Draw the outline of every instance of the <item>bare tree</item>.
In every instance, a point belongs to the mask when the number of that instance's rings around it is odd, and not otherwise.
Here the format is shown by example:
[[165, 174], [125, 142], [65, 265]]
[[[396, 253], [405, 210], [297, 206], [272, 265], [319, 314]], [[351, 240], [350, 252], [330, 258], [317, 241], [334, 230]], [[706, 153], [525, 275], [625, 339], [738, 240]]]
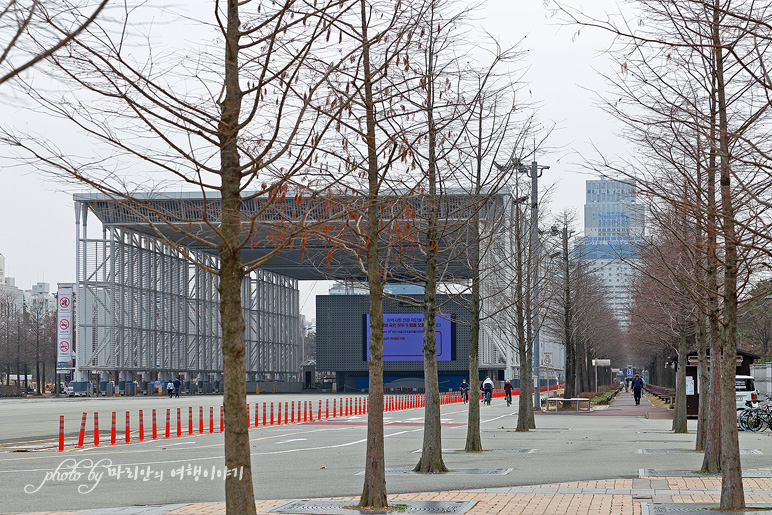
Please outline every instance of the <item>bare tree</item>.
[[[331, 0], [315, 3], [287, 0], [250, 9], [236, 0], [215, 1], [208, 21], [169, 11], [148, 11], [144, 4], [121, 12], [116, 19], [95, 23], [72, 37], [67, 51], [51, 56], [54, 76], [72, 89], [61, 97], [30, 89], [29, 94], [47, 111], [71, 123], [90, 142], [92, 155], [78, 157], [61, 152], [53, 134], [50, 141], [36, 140], [25, 135], [5, 132], [4, 142], [29, 153], [37, 164], [68, 180], [83, 183], [117, 201], [128, 211], [155, 228], [159, 239], [218, 278], [225, 389], [225, 462], [228, 469], [244, 470], [242, 475], [229, 475], [225, 482], [227, 514], [255, 513], [254, 495], [245, 401], [244, 324], [241, 295], [242, 280], [290, 244], [308, 227], [307, 214], [313, 209], [316, 223], [322, 223], [329, 212], [316, 198], [330, 185], [319, 161], [317, 147], [343, 105], [324, 106], [329, 77], [358, 52], [358, 44], [342, 47], [342, 30], [337, 40], [329, 41], [333, 28], [355, 5]], [[153, 28], [141, 22], [150, 13], [178, 22], [185, 20], [187, 31], [198, 31], [205, 42], [192, 56], [187, 41], [178, 48], [153, 46]], [[204, 209], [171, 209], [145, 189], [167, 185], [197, 189], [206, 200]], [[185, 245], [188, 240], [213, 250], [219, 258], [213, 267], [197, 261]], [[245, 262], [242, 252], [257, 242], [268, 249], [262, 256]], [[145, 63], [135, 47], [142, 42], [150, 42], [143, 48]], [[126, 163], [137, 166], [126, 172]]]
[[40, 0], [4, 0], [0, 5], [0, 85], [21, 74], [52, 55], [70, 43], [96, 19], [106, 6], [109, 0], [99, 2], [59, 0], [44, 2]]

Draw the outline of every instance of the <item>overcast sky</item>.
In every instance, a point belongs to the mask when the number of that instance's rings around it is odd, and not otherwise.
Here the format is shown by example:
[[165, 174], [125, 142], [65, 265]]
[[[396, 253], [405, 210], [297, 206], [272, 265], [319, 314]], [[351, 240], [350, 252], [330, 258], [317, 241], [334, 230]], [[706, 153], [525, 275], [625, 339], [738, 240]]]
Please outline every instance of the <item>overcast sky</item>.
[[[615, 135], [615, 123], [596, 106], [596, 92], [603, 92], [608, 88], [594, 70], [608, 71], [612, 65], [608, 57], [601, 52], [609, 42], [608, 36], [584, 29], [577, 38], [577, 28], [562, 26], [551, 16], [543, 0], [489, 0], [480, 12], [477, 22], [505, 45], [526, 37], [522, 49], [529, 51], [521, 66], [526, 69], [524, 79], [529, 83], [522, 92], [538, 104], [538, 118], [543, 125], [557, 125], [547, 144], [554, 150], [536, 157], [540, 164], [552, 166], [544, 173], [541, 190], [552, 189], [551, 213], [557, 213], [566, 208], [574, 209], [579, 217], [578, 226], [582, 227], [582, 207], [584, 203], [584, 180], [596, 178], [583, 168], [582, 155], [593, 155], [591, 143], [609, 152], [624, 152], [624, 146]], [[75, 278], [75, 221], [71, 187], [53, 182], [29, 166], [14, 166], [7, 161], [0, 161], [0, 252], [6, 259], [6, 275], [15, 278], [17, 287], [28, 289], [35, 282], [49, 282], [53, 292], [58, 282], [73, 282]], [[327, 283], [301, 283], [301, 312], [313, 318], [315, 308], [314, 295], [326, 293]], [[22, 110], [6, 108], [0, 108], [0, 123], [23, 127], [36, 122]], [[595, 12], [616, 9], [616, 2], [605, 0], [586, 0]], [[3, 103], [13, 101], [3, 94]], [[575, 0], [574, 6], [583, 3]]]

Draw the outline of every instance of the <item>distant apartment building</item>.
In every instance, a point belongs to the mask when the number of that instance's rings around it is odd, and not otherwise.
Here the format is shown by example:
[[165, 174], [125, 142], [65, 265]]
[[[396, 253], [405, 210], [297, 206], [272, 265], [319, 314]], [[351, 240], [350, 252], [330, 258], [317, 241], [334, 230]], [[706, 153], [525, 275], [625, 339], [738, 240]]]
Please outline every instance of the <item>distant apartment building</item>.
[[641, 242], [645, 233], [644, 224], [645, 220], [644, 206], [637, 201], [637, 192], [632, 180], [614, 180], [603, 177], [599, 180], [586, 180], [586, 201], [584, 209], [584, 238], [578, 248], [579, 256], [588, 261], [592, 271], [603, 280], [607, 302], [624, 328], [629, 323], [629, 308], [631, 300], [630, 280], [634, 271], [632, 264], [636, 258], [636, 245]]
[[56, 299], [50, 292], [50, 287], [49, 283], [39, 282], [33, 285], [30, 290], [22, 290], [16, 286], [15, 279], [6, 275], [6, 261], [4, 256], [0, 253], [0, 296], [11, 298], [19, 310], [25, 305], [28, 310], [41, 308], [42, 312], [56, 312]]

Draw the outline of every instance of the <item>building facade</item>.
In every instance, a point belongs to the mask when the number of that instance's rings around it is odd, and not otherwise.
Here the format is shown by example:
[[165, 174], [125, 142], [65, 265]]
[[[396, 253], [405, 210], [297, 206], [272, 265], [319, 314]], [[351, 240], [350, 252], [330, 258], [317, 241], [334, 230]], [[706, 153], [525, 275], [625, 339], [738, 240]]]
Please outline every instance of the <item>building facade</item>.
[[629, 308], [631, 300], [630, 281], [634, 272], [637, 245], [642, 243], [645, 232], [644, 204], [638, 202], [635, 184], [629, 180], [613, 180], [602, 176], [600, 180], [586, 180], [586, 201], [584, 209], [584, 237], [578, 248], [580, 258], [588, 261], [593, 272], [602, 279], [606, 292], [607, 302], [624, 328], [629, 322]]

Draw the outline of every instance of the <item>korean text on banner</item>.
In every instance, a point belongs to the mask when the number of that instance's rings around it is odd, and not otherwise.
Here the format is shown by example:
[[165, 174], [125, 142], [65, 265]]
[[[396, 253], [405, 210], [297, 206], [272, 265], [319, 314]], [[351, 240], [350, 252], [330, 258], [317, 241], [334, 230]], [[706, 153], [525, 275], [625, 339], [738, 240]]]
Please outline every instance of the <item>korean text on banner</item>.
[[58, 335], [57, 340], [57, 366], [62, 367], [68, 367], [72, 366], [72, 322], [73, 318], [72, 303], [73, 292], [71, 286], [59, 286], [57, 300], [58, 304], [57, 331]]

